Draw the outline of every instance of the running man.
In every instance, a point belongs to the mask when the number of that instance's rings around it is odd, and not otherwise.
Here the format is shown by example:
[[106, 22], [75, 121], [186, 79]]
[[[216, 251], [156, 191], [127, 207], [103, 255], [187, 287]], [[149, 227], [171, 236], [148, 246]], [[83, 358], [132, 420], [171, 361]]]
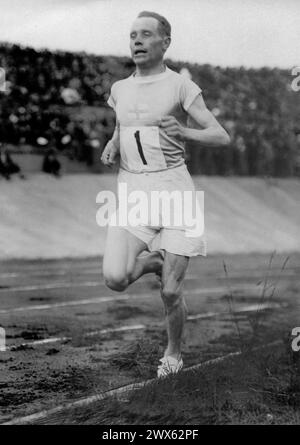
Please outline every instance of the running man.
[[[133, 23], [130, 33], [130, 51], [137, 70], [128, 78], [115, 82], [112, 86], [108, 103], [116, 112], [116, 126], [113, 136], [104, 149], [101, 159], [105, 165], [112, 166], [120, 155], [120, 168], [118, 176], [118, 183], [127, 183], [128, 191], [141, 190], [148, 193], [152, 190], [159, 191], [178, 191], [195, 190], [192, 180], [184, 162], [184, 142], [193, 141], [205, 146], [227, 146], [230, 141], [228, 134], [207, 108], [203, 99], [200, 88], [190, 79], [171, 70], [164, 63], [163, 58], [171, 42], [171, 27], [167, 19], [154, 12], [142, 11]], [[190, 257], [198, 255], [206, 256], [206, 246], [204, 236], [187, 237], [183, 227], [154, 226], [150, 224], [124, 227], [109, 226], [103, 261], [103, 272], [106, 284], [111, 290], [122, 291], [144, 274], [155, 273], [161, 277], [161, 296], [164, 303], [168, 338], [168, 344], [157, 372], [159, 378], [178, 371], [182, 368], [181, 343], [187, 308], [182, 294], [183, 282]], [[197, 129], [188, 128], [187, 119], [195, 122]], [[156, 251], [151, 247], [154, 240], [159, 240], [159, 245]], [[144, 251], [149, 253], [140, 255]]]

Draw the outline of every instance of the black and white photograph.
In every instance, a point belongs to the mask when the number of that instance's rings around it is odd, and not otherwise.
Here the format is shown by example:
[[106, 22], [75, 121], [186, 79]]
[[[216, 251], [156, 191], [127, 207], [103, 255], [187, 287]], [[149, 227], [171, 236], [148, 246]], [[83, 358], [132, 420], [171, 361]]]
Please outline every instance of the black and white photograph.
[[97, 425], [97, 440], [200, 440], [203, 425], [300, 425], [300, 1], [291, 0], [0, 0], [0, 426], [77, 425], [85, 428]]

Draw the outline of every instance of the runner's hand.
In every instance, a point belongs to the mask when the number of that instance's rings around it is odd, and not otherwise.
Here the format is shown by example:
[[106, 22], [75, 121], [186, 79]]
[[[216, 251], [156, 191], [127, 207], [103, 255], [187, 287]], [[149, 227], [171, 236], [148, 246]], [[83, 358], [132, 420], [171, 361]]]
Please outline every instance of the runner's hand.
[[165, 131], [168, 136], [177, 138], [178, 139], [182, 141], [186, 140], [185, 139], [185, 127], [182, 126], [177, 120], [174, 116], [169, 116], [169, 115], [162, 118], [160, 123], [160, 127]]
[[116, 160], [116, 157], [119, 153], [119, 148], [115, 146], [113, 142], [110, 140], [105, 147], [102, 153], [101, 160], [103, 164], [109, 166], [107, 167], [111, 167], [115, 164]]

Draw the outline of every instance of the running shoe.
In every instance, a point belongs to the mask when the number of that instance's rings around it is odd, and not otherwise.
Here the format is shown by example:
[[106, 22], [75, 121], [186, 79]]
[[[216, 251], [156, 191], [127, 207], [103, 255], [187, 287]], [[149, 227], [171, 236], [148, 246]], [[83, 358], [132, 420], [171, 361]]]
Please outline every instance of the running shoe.
[[175, 374], [179, 372], [182, 369], [183, 365], [183, 361], [181, 357], [178, 361], [176, 358], [170, 356], [166, 356], [161, 359], [160, 358], [161, 365], [158, 366], [157, 374], [158, 378], [165, 377], [171, 374]]

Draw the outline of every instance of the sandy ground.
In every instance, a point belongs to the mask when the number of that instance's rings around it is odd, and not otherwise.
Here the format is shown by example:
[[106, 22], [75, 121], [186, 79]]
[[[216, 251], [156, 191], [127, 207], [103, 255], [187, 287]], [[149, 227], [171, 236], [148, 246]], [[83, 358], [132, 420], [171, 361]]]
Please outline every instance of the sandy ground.
[[[96, 196], [100, 190], [116, 190], [116, 175], [94, 175], [90, 174], [68, 175], [58, 179], [40, 174], [36, 174], [23, 181], [15, 177], [9, 182], [0, 180], [0, 259], [21, 258], [53, 258], [95, 256], [103, 253], [106, 228], [99, 228], [96, 223], [96, 213], [99, 207], [96, 203]], [[208, 243], [208, 252], [212, 254], [217, 252], [230, 253], [270, 252], [274, 250], [281, 252], [300, 251], [300, 181], [296, 179], [273, 179], [194, 177], [197, 190], [205, 190], [205, 220]]]
[[[1, 397], [0, 402], [0, 423], [22, 416], [123, 385], [155, 377], [158, 360], [162, 355], [166, 339], [163, 310], [156, 281], [152, 275], [146, 276], [123, 293], [117, 294], [105, 288], [101, 275], [101, 260], [88, 259], [54, 261], [17, 261], [1, 262], [0, 313], [0, 324], [6, 331], [7, 352], [0, 352], [1, 373], [0, 378]], [[292, 328], [300, 324], [299, 288], [299, 254], [292, 254], [283, 272], [279, 271], [287, 255], [277, 255], [268, 271], [269, 255], [222, 255], [193, 259], [190, 265], [185, 287], [190, 316], [200, 314], [200, 318], [187, 321], [183, 350], [185, 367], [231, 352], [252, 341], [254, 345], [264, 344], [290, 335]], [[276, 286], [274, 297], [262, 299], [263, 279], [267, 277], [267, 284]], [[113, 329], [141, 325], [140, 329], [121, 332], [99, 333], [104, 329]], [[59, 336], [58, 342], [39, 345], [34, 342]], [[268, 310], [251, 309], [253, 305], [267, 303], [273, 303]], [[253, 320], [259, 320], [260, 330], [253, 328]], [[236, 314], [230, 313], [229, 297], [232, 292], [231, 305]], [[226, 279], [222, 261], [226, 263], [228, 274]], [[90, 300], [105, 297], [113, 297], [106, 301]], [[95, 331], [99, 332], [91, 336], [85, 335]], [[243, 312], [248, 306], [251, 310]]]

